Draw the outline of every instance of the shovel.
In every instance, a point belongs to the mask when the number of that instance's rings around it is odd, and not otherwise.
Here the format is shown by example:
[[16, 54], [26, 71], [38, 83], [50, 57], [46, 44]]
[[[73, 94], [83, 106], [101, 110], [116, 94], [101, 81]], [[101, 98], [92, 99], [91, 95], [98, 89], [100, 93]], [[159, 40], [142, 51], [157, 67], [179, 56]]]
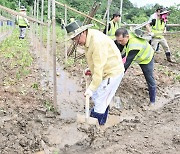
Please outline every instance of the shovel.
[[[91, 117], [90, 118], [89, 109], [89, 100], [90, 98], [87, 94], [86, 98], [85, 107], [85, 115], [77, 114], [77, 122], [80, 123], [85, 123], [90, 125], [94, 125], [98, 126], [99, 125], [98, 120], [98, 119]], [[87, 89], [89, 84], [88, 83], [88, 75], [85, 75], [86, 85], [86, 89]]]

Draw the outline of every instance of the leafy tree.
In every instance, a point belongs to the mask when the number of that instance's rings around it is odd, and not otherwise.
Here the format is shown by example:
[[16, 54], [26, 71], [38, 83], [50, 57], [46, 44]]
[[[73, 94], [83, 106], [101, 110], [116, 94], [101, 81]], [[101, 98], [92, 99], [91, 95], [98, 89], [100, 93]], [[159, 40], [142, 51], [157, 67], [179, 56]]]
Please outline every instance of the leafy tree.
[[[128, 0], [124, 0], [123, 3], [123, 12], [122, 21], [128, 23], [141, 23], [145, 21], [147, 21], [151, 14], [155, 13], [156, 8], [160, 6], [159, 4], [151, 5], [147, 5], [144, 7], [139, 8], [135, 6]], [[91, 8], [94, 2], [94, 0], [87, 0], [89, 1], [83, 0], [55, 0], [67, 5], [87, 14]], [[169, 8], [171, 11], [170, 15], [168, 19], [169, 19], [168, 23], [180, 23], [180, 4]], [[97, 2], [101, 2], [101, 5], [97, 12], [95, 16], [97, 19], [102, 20], [107, 8], [107, 0], [96, 0]], [[0, 0], [0, 4], [14, 10], [18, 10], [18, 4], [19, 0], [13, 0], [15, 1], [9, 0]], [[64, 19], [64, 15], [65, 11], [63, 6], [56, 5], [56, 19], [59, 24], [62, 18]], [[113, 13], [115, 12], [119, 12], [120, 8], [120, 1], [118, 0], [113, 0], [110, 7], [110, 17], [111, 19]], [[33, 8], [34, 0], [21, 0], [21, 5], [23, 5], [27, 8], [27, 12], [30, 14], [31, 9]], [[70, 10], [68, 10], [68, 22], [71, 17], [73, 17], [79, 19], [82, 21], [86, 18]], [[44, 17], [45, 21], [47, 20], [48, 0], [44, 0]], [[39, 7], [40, 7], [39, 11], [41, 11], [41, 1], [38, 2], [40, 2]], [[1, 11], [1, 15], [2, 13], [4, 11]]]

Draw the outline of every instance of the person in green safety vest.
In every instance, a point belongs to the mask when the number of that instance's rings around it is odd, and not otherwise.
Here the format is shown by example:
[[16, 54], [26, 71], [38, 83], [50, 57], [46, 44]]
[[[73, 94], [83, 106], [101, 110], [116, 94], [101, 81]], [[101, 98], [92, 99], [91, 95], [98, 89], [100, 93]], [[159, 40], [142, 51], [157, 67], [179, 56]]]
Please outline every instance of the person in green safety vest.
[[149, 94], [150, 100], [150, 105], [151, 105], [155, 104], [156, 92], [156, 85], [153, 73], [154, 61], [153, 54], [154, 56], [154, 51], [150, 44], [144, 39], [140, 38], [139, 38], [132, 33], [130, 33], [124, 28], [120, 28], [115, 31], [116, 41], [120, 44], [124, 46], [123, 50], [125, 54], [122, 57], [126, 56], [126, 62], [124, 63], [125, 71], [126, 73], [126, 71], [133, 61], [139, 64], [142, 70], [145, 77], [146, 81], [148, 85]]
[[[115, 32], [119, 27], [120, 29], [120, 24], [119, 23], [121, 16], [119, 13], [114, 13], [112, 18], [108, 25], [108, 31], [107, 35], [114, 40], [115, 40]], [[106, 30], [107, 28], [106, 26], [103, 32], [105, 34], [106, 34]]]
[[[18, 15], [16, 21], [17, 19], [17, 23], [19, 26], [20, 32], [19, 39], [24, 39], [26, 32], [26, 28], [29, 27], [29, 23], [27, 19], [24, 17]], [[20, 9], [20, 14], [26, 15], [26, 10], [24, 6], [21, 6]]]
[[166, 28], [167, 18], [169, 11], [165, 10], [166, 9], [161, 9], [160, 12], [159, 11], [156, 15], [156, 18], [152, 19], [151, 23], [147, 24], [146, 27], [147, 30], [152, 37], [151, 44], [154, 50], [156, 50], [159, 43], [162, 46], [164, 51], [165, 51], [165, 56], [166, 54], [167, 61], [172, 62], [171, 58], [171, 54], [170, 49], [166, 40], [162, 34], [166, 32]]

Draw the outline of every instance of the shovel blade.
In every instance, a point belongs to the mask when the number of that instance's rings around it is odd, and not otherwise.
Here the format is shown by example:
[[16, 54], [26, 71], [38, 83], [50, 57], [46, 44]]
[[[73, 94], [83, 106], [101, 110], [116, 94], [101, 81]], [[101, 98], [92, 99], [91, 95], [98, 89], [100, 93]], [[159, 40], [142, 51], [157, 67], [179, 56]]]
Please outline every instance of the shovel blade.
[[80, 123], [86, 123], [90, 125], [98, 125], [98, 120], [96, 118], [90, 117], [86, 119], [85, 116], [86, 115], [77, 114], [77, 122]]

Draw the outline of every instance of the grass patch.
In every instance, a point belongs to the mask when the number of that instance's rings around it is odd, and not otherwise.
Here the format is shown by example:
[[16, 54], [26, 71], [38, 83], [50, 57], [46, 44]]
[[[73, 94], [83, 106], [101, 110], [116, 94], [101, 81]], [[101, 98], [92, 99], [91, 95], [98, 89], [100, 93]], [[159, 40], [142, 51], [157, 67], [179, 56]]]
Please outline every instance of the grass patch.
[[31, 66], [33, 59], [30, 53], [29, 52], [30, 47], [28, 42], [27, 39], [22, 40], [19, 40], [19, 30], [17, 29], [15, 29], [12, 34], [11, 36], [10, 36], [2, 42], [1, 41], [0, 48], [0, 58], [4, 60], [0, 60], [3, 61], [2, 67], [16, 73], [12, 73], [10, 77], [11, 78], [15, 78], [19, 80], [22, 76], [27, 76], [30, 72], [29, 66]]

